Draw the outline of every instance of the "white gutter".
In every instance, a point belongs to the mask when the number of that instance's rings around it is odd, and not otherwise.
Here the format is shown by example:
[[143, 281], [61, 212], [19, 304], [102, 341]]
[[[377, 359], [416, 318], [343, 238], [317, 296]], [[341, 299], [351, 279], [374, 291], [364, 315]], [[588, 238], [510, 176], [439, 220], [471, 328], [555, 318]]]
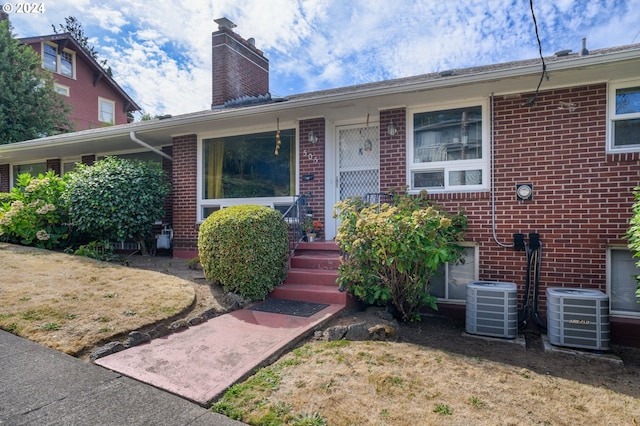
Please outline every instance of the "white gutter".
[[173, 161], [173, 158], [164, 152], [142, 141], [136, 137], [135, 131], [130, 131], [129, 135], [130, 135], [131, 140], [148, 149], [166, 158], [171, 161]]

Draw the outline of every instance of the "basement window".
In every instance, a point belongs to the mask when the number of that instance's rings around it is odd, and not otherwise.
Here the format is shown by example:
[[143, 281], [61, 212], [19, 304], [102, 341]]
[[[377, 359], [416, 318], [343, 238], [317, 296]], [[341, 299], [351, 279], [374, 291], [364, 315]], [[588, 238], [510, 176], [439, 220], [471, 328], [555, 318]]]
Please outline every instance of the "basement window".
[[609, 117], [608, 129], [609, 151], [619, 152], [640, 151], [640, 81], [633, 82], [612, 84], [609, 87], [608, 99]]
[[627, 317], [635, 317], [640, 318], [640, 301], [636, 296], [636, 291], [639, 285], [634, 276], [640, 275], [640, 270], [636, 263], [638, 259], [633, 257], [633, 253], [625, 247], [610, 247], [607, 253], [607, 291], [610, 301], [610, 310], [612, 315]]
[[474, 244], [473, 245], [462, 243], [463, 249], [463, 261], [458, 263], [447, 263], [439, 268], [438, 274], [432, 279], [430, 292], [433, 296], [437, 297], [439, 302], [445, 301], [461, 303], [466, 302], [466, 287], [469, 282], [477, 281], [479, 273], [478, 267], [479, 263], [478, 254], [478, 246]]

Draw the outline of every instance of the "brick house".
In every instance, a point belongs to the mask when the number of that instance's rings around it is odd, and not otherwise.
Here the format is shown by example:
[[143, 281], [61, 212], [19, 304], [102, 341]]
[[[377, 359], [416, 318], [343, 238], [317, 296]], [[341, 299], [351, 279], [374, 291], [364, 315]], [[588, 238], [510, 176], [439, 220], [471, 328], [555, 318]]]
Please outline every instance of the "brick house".
[[541, 58], [451, 71], [303, 94], [277, 99], [268, 94], [268, 62], [256, 45], [233, 32], [233, 23], [222, 19], [212, 37], [214, 91], [211, 110], [169, 118], [57, 136], [0, 147], [0, 190], [7, 191], [13, 163], [37, 161], [55, 165], [74, 158], [89, 161], [106, 152], [133, 155], [154, 149], [172, 177], [173, 189], [169, 214], [174, 232], [174, 257], [189, 257], [196, 254], [198, 225], [210, 212], [234, 204], [255, 203], [281, 208], [290, 205], [296, 194], [307, 194], [314, 218], [324, 223], [324, 238], [333, 239], [338, 225], [332, 217], [333, 204], [345, 197], [406, 187], [411, 194], [426, 188], [431, 197], [452, 211], [464, 207], [469, 220], [465, 265], [452, 265], [434, 290], [442, 310], [460, 311], [464, 304], [464, 289], [470, 280], [512, 281], [523, 291], [526, 262], [524, 253], [514, 249], [514, 234], [538, 234], [544, 248], [540, 266], [541, 312], [545, 311], [544, 288], [569, 287], [601, 290], [610, 296], [612, 341], [640, 345], [640, 304], [636, 304], [634, 274], [639, 273], [623, 238], [631, 215], [632, 189], [640, 184], [640, 44], [596, 50], [587, 55], [564, 53], [544, 58], [546, 69], [544, 75]]
[[55, 80], [55, 90], [63, 96], [71, 109], [69, 117], [76, 131], [84, 130], [118, 124], [130, 123], [130, 114], [141, 109], [132, 99], [98, 63], [95, 59], [88, 54], [69, 33], [23, 38], [19, 39], [21, 43], [28, 45], [42, 58], [42, 67], [52, 72]]

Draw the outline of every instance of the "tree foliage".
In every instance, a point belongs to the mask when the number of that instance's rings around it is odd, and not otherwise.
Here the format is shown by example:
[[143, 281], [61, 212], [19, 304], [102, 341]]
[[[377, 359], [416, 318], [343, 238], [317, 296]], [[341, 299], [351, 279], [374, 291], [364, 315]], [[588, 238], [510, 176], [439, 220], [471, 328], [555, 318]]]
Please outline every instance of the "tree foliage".
[[98, 240], [124, 241], [130, 239], [137, 241], [146, 254], [146, 241], [151, 234], [153, 224], [164, 216], [163, 206], [164, 200], [169, 191], [169, 187], [164, 180], [164, 173], [157, 163], [149, 163], [112, 157], [108, 157], [90, 166], [81, 164], [73, 171], [69, 173], [67, 186], [63, 196], [69, 212], [70, 221], [76, 230], [91, 239]]
[[34, 139], [40, 137], [72, 130], [71, 123], [67, 117], [69, 110], [61, 95], [55, 92], [53, 78], [50, 73], [42, 69], [40, 59], [36, 52], [28, 46], [22, 44], [13, 37], [8, 21], [0, 21], [0, 144], [5, 144]]
[[107, 64], [107, 59], [98, 59], [98, 54], [94, 46], [89, 43], [89, 40], [85, 33], [81, 23], [73, 16], [65, 17], [65, 25], [59, 24], [58, 27], [52, 25], [55, 34], [68, 33], [76, 40], [86, 53], [96, 60], [109, 76], [112, 77], [112, 70]]
[[212, 213], [201, 225], [198, 238], [199, 259], [206, 277], [222, 285], [225, 291], [230, 291], [252, 300], [262, 300], [278, 285], [282, 283], [286, 275], [286, 267], [288, 247], [288, 228], [279, 211], [265, 206], [249, 205], [241, 205], [226, 208]]
[[435, 298], [429, 294], [431, 279], [437, 273], [440, 266], [447, 262], [455, 262], [461, 258], [462, 248], [456, 243], [462, 240], [467, 218], [461, 212], [453, 216], [447, 213], [436, 204], [426, 199], [424, 192], [419, 198], [408, 195], [396, 195], [393, 204], [368, 204], [358, 197], [339, 202], [335, 207], [335, 216], [341, 220], [336, 240], [344, 254], [339, 269], [341, 286], [368, 304], [384, 305], [390, 302], [403, 321], [412, 321], [419, 318], [419, 312], [422, 307], [428, 305], [435, 309]]
[[[633, 211], [632, 217], [630, 221], [630, 226], [627, 232], [628, 246], [634, 254], [634, 257], [638, 258], [637, 266], [640, 268], [640, 187], [636, 187], [634, 191], [635, 202], [632, 207]], [[636, 279], [638, 283], [638, 288], [636, 292], [637, 301], [640, 303], [640, 275], [636, 275]]]

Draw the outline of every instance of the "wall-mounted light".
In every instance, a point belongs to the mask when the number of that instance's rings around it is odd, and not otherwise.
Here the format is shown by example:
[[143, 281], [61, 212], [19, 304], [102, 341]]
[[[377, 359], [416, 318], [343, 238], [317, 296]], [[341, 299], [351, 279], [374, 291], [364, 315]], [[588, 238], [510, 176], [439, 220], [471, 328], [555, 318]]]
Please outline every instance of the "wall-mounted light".
[[393, 121], [388, 125], [387, 129], [387, 133], [389, 136], [393, 136], [397, 134], [398, 130]]
[[308, 139], [309, 143], [314, 144], [318, 142], [318, 138], [317, 134], [313, 131], [310, 131], [308, 134]]

